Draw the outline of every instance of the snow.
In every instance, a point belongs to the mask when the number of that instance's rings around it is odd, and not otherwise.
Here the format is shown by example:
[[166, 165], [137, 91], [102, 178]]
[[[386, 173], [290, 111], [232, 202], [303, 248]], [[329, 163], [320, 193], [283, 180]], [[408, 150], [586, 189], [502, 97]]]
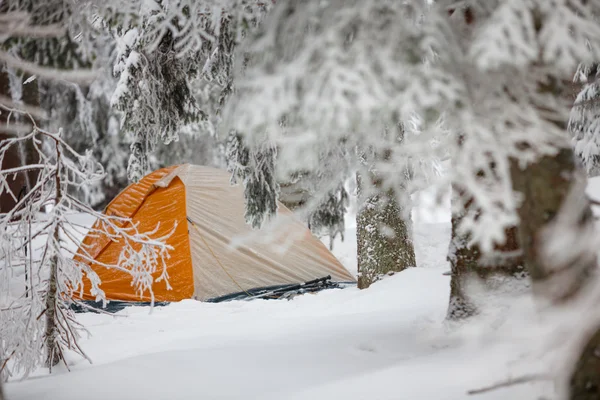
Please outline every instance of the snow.
[[[94, 364], [73, 356], [69, 358], [71, 372], [58, 368], [50, 377], [43, 369], [25, 381], [9, 383], [5, 388], [8, 400], [43, 399], [79, 400], [134, 399], [328, 399], [389, 399], [426, 400], [534, 398], [554, 393], [549, 382], [529, 383], [471, 397], [466, 392], [526, 373], [543, 372], [551, 355], [538, 340], [546, 329], [543, 323], [535, 324], [535, 310], [528, 297], [498, 300], [494, 308], [463, 326], [452, 326], [444, 322], [449, 296], [449, 277], [444, 274], [449, 268], [445, 258], [450, 234], [447, 198], [441, 208], [427, 214], [418, 206], [413, 213], [418, 268], [412, 268], [378, 282], [364, 292], [354, 288], [333, 290], [297, 297], [289, 301], [242, 301], [214, 304], [189, 300], [154, 309], [131, 307], [114, 315], [78, 314], [79, 321], [89, 329], [91, 336], [80, 342]], [[355, 225], [350, 217], [345, 241], [336, 240], [333, 252], [352, 272], [356, 273], [355, 246]], [[426, 193], [423, 203], [431, 200]]]

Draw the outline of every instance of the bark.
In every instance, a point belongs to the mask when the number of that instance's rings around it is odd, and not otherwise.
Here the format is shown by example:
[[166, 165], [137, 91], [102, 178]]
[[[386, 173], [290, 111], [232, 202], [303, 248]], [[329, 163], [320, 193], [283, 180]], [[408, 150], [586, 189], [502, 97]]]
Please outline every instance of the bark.
[[[368, 196], [364, 196], [362, 177], [357, 175], [359, 201], [361, 205], [357, 217], [357, 248], [358, 270], [358, 287], [362, 289], [368, 288], [371, 284], [385, 276], [394, 274], [407, 268], [416, 266], [415, 254], [412, 239], [412, 228], [410, 220], [404, 219], [403, 215], [410, 215], [407, 209], [408, 206], [399, 204], [393, 191], [380, 191]], [[376, 189], [381, 187], [381, 182], [372, 174], [373, 185]]]
[[600, 328], [591, 336], [583, 349], [579, 358], [576, 363], [574, 371], [571, 376], [570, 383], [570, 391], [569, 400], [595, 400], [600, 399]]
[[[588, 280], [589, 275], [596, 267], [596, 257], [575, 258], [567, 265], [557, 265], [557, 261], [544, 257], [542, 232], [555, 218], [560, 211], [567, 197], [575, 187], [576, 176], [578, 172], [573, 151], [568, 148], [560, 150], [556, 156], [546, 156], [522, 170], [514, 166], [513, 180], [514, 190], [523, 194], [523, 201], [519, 210], [520, 223], [519, 240], [523, 251], [524, 263], [531, 276], [534, 294], [539, 298], [544, 298], [555, 304], [560, 304], [574, 297]], [[593, 224], [593, 215], [589, 203], [576, 218], [575, 225]], [[582, 188], [578, 196], [586, 196]]]
[[[529, 278], [522, 259], [518, 235], [518, 227], [511, 227], [505, 231], [505, 244], [495, 246], [493, 255], [483, 255], [478, 246], [469, 246], [469, 237], [461, 234], [457, 230], [466, 210], [471, 204], [467, 200], [464, 212], [454, 213], [452, 217], [452, 234], [449, 249], [448, 258], [451, 268], [451, 290], [447, 318], [453, 320], [469, 317], [477, 313], [484, 304], [478, 304], [475, 298], [469, 296], [468, 283], [474, 281], [479, 281], [486, 290], [500, 289], [509, 281], [522, 281], [523, 286], [528, 285]], [[472, 35], [477, 17], [476, 10], [469, 5], [460, 7], [450, 7], [448, 11], [449, 19], [461, 29], [465, 37]], [[467, 195], [463, 189], [457, 186], [453, 186], [453, 198]]]
[[[516, 189], [524, 194], [525, 200], [519, 212], [523, 229], [520, 238], [524, 251], [525, 263], [532, 276], [533, 289], [536, 297], [554, 304], [562, 304], [567, 303], [578, 295], [597, 269], [596, 249], [590, 249], [589, 254], [584, 250], [577, 254], [571, 254], [567, 241], [562, 250], [566, 256], [556, 260], [551, 257], [544, 257], [542, 233], [546, 227], [551, 227], [558, 217], [562, 219], [561, 224], [558, 228], [581, 234], [579, 240], [586, 240], [585, 235], [593, 230], [594, 219], [589, 202], [586, 200], [585, 187], [578, 178], [578, 166], [571, 148], [564, 148], [559, 151], [557, 155], [544, 157], [517, 174], [514, 184]], [[585, 400], [600, 399], [600, 328], [590, 336], [582, 350], [572, 372], [569, 384], [569, 399], [574, 400]], [[549, 86], [541, 86], [541, 91], [551, 90], [560, 94], [561, 87]], [[566, 131], [566, 121], [555, 121], [556, 125]], [[569, 90], [563, 90], [563, 95], [571, 100]], [[578, 199], [580, 204], [573, 208], [572, 199]], [[570, 83], [565, 83], [562, 87], [569, 87]], [[555, 230], [554, 235], [561, 234]]]
[[5, 398], [3, 394], [2, 384], [2, 380], [0, 378], [0, 400], [4, 400]]
[[[571, 149], [562, 149], [557, 155], [544, 157], [522, 169], [514, 162], [512, 169], [513, 189], [524, 196], [518, 212], [520, 220], [519, 226], [506, 231], [507, 241], [504, 246], [497, 248], [496, 252], [512, 254], [522, 254], [514, 259], [498, 260], [502, 262], [482, 263], [482, 255], [476, 246], [467, 246], [469, 237], [461, 237], [456, 230], [462, 215], [452, 215], [452, 239], [448, 258], [452, 269], [450, 304], [447, 318], [456, 319], [471, 316], [477, 312], [477, 306], [468, 296], [465, 284], [473, 278], [480, 278], [483, 284], [500, 275], [514, 276], [520, 279], [530, 275], [534, 295], [539, 299], [546, 299], [555, 304], [563, 303], [576, 295], [587, 281], [590, 274], [596, 267], [596, 257], [577, 256], [572, 258], [567, 265], [558, 265], [556, 260], [544, 256], [542, 234], [560, 211], [567, 196], [574, 188], [577, 171], [574, 155]], [[582, 226], [593, 223], [593, 215], [588, 204], [573, 224]], [[578, 196], [586, 196], [582, 191]]]
[[[51, 371], [52, 367], [58, 364], [62, 357], [58, 343], [58, 339], [59, 335], [57, 323], [58, 293], [58, 267], [59, 249], [55, 249], [55, 253], [51, 255], [50, 262], [50, 267], [49, 286], [46, 295], [46, 307], [45, 312], [46, 322], [45, 337], [46, 356], [47, 356], [45, 364]], [[55, 204], [59, 204], [62, 198], [60, 158], [60, 146], [56, 143], [57, 160], [56, 164], [57, 168], [55, 178]], [[57, 246], [60, 239], [58, 226], [56, 225], [52, 234], [54, 243], [49, 246]]]
[[[523, 217], [526, 212], [532, 213], [525, 221], [529, 236], [523, 239], [527, 246], [525, 253], [527, 264], [531, 272], [536, 296], [555, 304], [563, 304], [576, 297], [597, 270], [596, 249], [591, 249], [589, 254], [571, 254], [559, 265], [551, 258], [540, 257], [540, 225], [547, 225], [560, 216], [558, 208], [565, 204], [567, 196], [585, 199], [584, 186], [577, 188], [573, 174], [577, 172], [572, 150], [562, 150], [556, 157], [545, 157], [533, 166], [527, 173], [531, 175], [523, 189], [529, 196], [523, 209]], [[570, 377], [569, 388], [569, 400], [593, 400], [600, 399], [600, 328], [597, 328], [588, 338], [579, 355]], [[571, 226], [565, 226], [564, 229], [587, 231], [584, 227], [594, 225], [593, 216], [588, 202], [584, 200], [582, 208], [569, 215]], [[545, 178], [552, 178], [551, 183], [554, 187], [549, 189], [541, 187], [540, 182]], [[566, 247], [562, 250], [568, 254], [570, 248]], [[587, 240], [581, 233], [579, 240]]]
[[[517, 237], [518, 227], [513, 227], [505, 231], [506, 240], [503, 245], [495, 247], [493, 255], [483, 255], [477, 245], [469, 245], [469, 237], [458, 232], [458, 227], [464, 215], [464, 213], [454, 213], [452, 217], [452, 233], [448, 256], [448, 260], [451, 267], [450, 297], [447, 318], [453, 320], [463, 319], [477, 314], [482, 305], [469, 295], [468, 287], [470, 282], [478, 280], [487, 291], [504, 284], [506, 280], [521, 281], [529, 278], [524, 268]], [[454, 194], [453, 198], [464, 195], [464, 191], [456, 187], [453, 187]], [[466, 207], [470, 207], [470, 202], [466, 202]]]

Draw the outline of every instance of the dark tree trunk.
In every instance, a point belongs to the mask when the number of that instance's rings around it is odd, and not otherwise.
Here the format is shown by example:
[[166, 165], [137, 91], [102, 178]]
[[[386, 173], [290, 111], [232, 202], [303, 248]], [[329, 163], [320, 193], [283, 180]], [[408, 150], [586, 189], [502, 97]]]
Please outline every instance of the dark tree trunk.
[[[464, 213], [454, 213], [452, 217], [452, 233], [448, 256], [448, 260], [451, 267], [450, 297], [447, 318], [451, 320], [463, 319], [477, 314], [482, 305], [478, 304], [477, 300], [469, 295], [468, 286], [471, 281], [478, 280], [486, 289], [491, 289], [507, 279], [523, 281], [523, 285], [527, 285], [528, 276], [524, 268], [517, 236], [517, 227], [505, 230], [506, 239], [505, 244], [494, 249], [494, 254], [488, 255], [483, 255], [477, 245], [469, 245], [470, 238], [457, 231], [464, 215]], [[453, 186], [453, 198], [464, 195], [464, 191]], [[466, 202], [466, 207], [470, 207], [470, 202]]]
[[[28, 171], [30, 172], [16, 174], [13, 180], [9, 180], [9, 187], [14, 197], [9, 193], [5, 191], [0, 196], [0, 213], [6, 213], [14, 208], [19, 198], [29, 191], [36, 180], [37, 176], [37, 171]], [[14, 168], [38, 162], [37, 153], [33, 147], [33, 142], [28, 141], [28, 143], [21, 146], [15, 146], [6, 154], [1, 166], [2, 169]], [[8, 112], [2, 109], [0, 112], [0, 141], [13, 137], [14, 133], [6, 127], [16, 122], [14, 118], [20, 118], [19, 123], [23, 124], [28, 122], [28, 118], [14, 112], [9, 123], [8, 118]], [[35, 106], [39, 104], [39, 98], [36, 80], [22, 87], [22, 100], [25, 104]], [[2, 64], [0, 64], [0, 95], [10, 99], [11, 93], [8, 73], [1, 71]]]
[[[543, 228], [564, 215], [568, 218], [558, 228], [579, 236], [576, 240], [586, 240], [586, 235], [593, 235], [593, 217], [589, 204], [585, 198], [584, 185], [577, 186], [576, 169], [573, 152], [569, 149], [563, 149], [556, 157], [545, 157], [523, 173], [523, 180], [518, 183], [521, 191], [526, 194], [526, 200], [520, 212], [522, 220], [523, 232], [521, 240], [524, 245], [524, 252], [526, 264], [532, 275], [535, 296], [552, 304], [564, 304], [577, 296], [597, 271], [596, 249], [570, 254], [569, 241], [565, 239], [563, 254], [557, 259], [543, 256]], [[600, 329], [596, 329], [587, 340], [574, 367], [569, 384], [569, 399], [574, 400], [600, 400]], [[577, 199], [581, 202], [579, 207], [573, 207], [570, 203], [570, 199]], [[561, 234], [554, 230], [553, 235]]]
[[[514, 162], [512, 176], [514, 190], [523, 194], [523, 201], [518, 211], [520, 219], [519, 226], [506, 231], [507, 243], [494, 250], [500, 254], [520, 254], [519, 256], [491, 262], [481, 262], [485, 258], [480, 252], [477, 246], [468, 246], [469, 237], [463, 237], [456, 231], [463, 215], [452, 215], [452, 237], [448, 259], [452, 268], [451, 294], [448, 318], [453, 319], [467, 317], [476, 313], [477, 307], [468, 296], [465, 289], [467, 282], [474, 277], [481, 278], [484, 282], [493, 275], [501, 274], [523, 278], [528, 274], [531, 278], [534, 294], [539, 298], [546, 298], [553, 302], [562, 303], [575, 295], [586, 281], [589, 274], [596, 266], [595, 258], [575, 258], [567, 265], [556, 265], [556, 261], [542, 255], [542, 232], [554, 219], [573, 187], [577, 171], [572, 149], [563, 149], [555, 156], [547, 156], [521, 170]], [[591, 210], [588, 206], [579, 218], [582, 225], [593, 223]], [[461, 196], [460, 191], [454, 195]]]
[[[17, 174], [14, 180], [9, 180], [9, 189], [13, 194], [15, 198], [5, 190], [0, 196], [0, 213], [6, 213], [13, 209], [16, 204], [16, 199], [22, 188], [26, 187], [25, 174]], [[17, 147], [13, 147], [6, 155], [0, 167], [4, 169], [16, 168], [22, 165], [19, 152]], [[5, 140], [13, 136], [6, 128], [8, 115], [8, 111], [0, 108], [0, 143]], [[8, 73], [0, 71], [0, 95], [11, 98]]]
[[[556, 156], [546, 156], [520, 173], [521, 179], [515, 181], [515, 187], [525, 195], [525, 201], [520, 211], [523, 228], [521, 239], [524, 250], [525, 262], [532, 276], [534, 292], [536, 296], [553, 304], [562, 304], [576, 297], [590, 280], [590, 276], [597, 273], [597, 249], [590, 248], [572, 252], [566, 237], [560, 258], [545, 256], [543, 249], [544, 241], [544, 228], [553, 226], [553, 222], [560, 221], [561, 225], [556, 227], [565, 233], [578, 234], [577, 241], [585, 241], [588, 235], [592, 235], [594, 220], [590, 205], [586, 198], [583, 173], [579, 170], [571, 147], [560, 150]], [[600, 329], [597, 329], [589, 338], [579, 357], [572, 374], [569, 389], [569, 398], [573, 400], [600, 400]], [[550, 91], [561, 94], [572, 102], [573, 98], [572, 82], [563, 82], [560, 86], [556, 84], [540, 85], [540, 91]], [[555, 121], [556, 125], [567, 131], [566, 121]], [[555, 237], [564, 233], [555, 229], [552, 233]]]
[[416, 266], [416, 261], [412, 238], [412, 225], [408, 216], [405, 220], [404, 215], [410, 215], [410, 210], [406, 209], [407, 205], [400, 205], [393, 191], [376, 191], [381, 188], [381, 184], [373, 174], [371, 178], [376, 192], [365, 196], [364, 192], [364, 185], [361, 181], [362, 177], [357, 174], [358, 194], [360, 207], [357, 217], [357, 245], [358, 277], [358, 287], [362, 289], [367, 288], [376, 281], [387, 275], [391, 275], [407, 268]]
[[[587, 281], [590, 274], [596, 267], [596, 257], [577, 257], [570, 259], [568, 265], [557, 265], [557, 260], [544, 256], [542, 234], [545, 228], [554, 221], [569, 194], [574, 190], [578, 172], [573, 152], [570, 148], [560, 150], [557, 155], [544, 157], [523, 169], [514, 166], [513, 183], [515, 191], [523, 193], [523, 201], [519, 210], [520, 223], [519, 237], [525, 265], [531, 276], [534, 294], [539, 298], [544, 298], [553, 303], [562, 303], [574, 297]], [[573, 225], [585, 226], [594, 223], [591, 209], [588, 204], [575, 218]], [[585, 197], [584, 188], [576, 196]]]
[[582, 351], [571, 376], [570, 385], [570, 400], [596, 400], [600, 399], [600, 329], [598, 329], [589, 339]]

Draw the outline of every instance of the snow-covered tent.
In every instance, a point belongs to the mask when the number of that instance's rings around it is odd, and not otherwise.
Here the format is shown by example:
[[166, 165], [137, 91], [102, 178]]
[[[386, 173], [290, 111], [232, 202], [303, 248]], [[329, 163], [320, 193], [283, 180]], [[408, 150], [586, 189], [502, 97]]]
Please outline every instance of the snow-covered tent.
[[[354, 278], [322, 243], [283, 205], [279, 203], [278, 216], [268, 230], [254, 230], [245, 223], [243, 187], [230, 185], [228, 172], [208, 167], [187, 164], [160, 169], [146, 176], [138, 183], [130, 185], [107, 206], [105, 214], [131, 218], [141, 232], [154, 230], [160, 224], [153, 236], [160, 237], [175, 229], [167, 241], [173, 248], [166, 263], [170, 288], [162, 280], [153, 284], [154, 301], [175, 301], [191, 298], [204, 301], [254, 289], [300, 283], [328, 276], [335, 282], [354, 282]], [[140, 302], [150, 301], [149, 292], [140, 296], [131, 285], [131, 278], [126, 272], [105, 268], [100, 264], [116, 264], [124, 245], [97, 235], [87, 235], [79, 251], [86, 251], [97, 263], [90, 265], [102, 281], [101, 287], [108, 300]], [[84, 279], [84, 300], [92, 300], [89, 281]]]

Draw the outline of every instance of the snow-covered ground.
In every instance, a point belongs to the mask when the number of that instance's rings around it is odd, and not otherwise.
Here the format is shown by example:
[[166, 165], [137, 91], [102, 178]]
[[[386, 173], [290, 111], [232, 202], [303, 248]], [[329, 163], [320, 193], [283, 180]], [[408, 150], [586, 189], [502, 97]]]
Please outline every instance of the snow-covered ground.
[[[9, 383], [6, 388], [8, 400], [50, 399], [73, 400], [140, 399], [149, 400], [202, 399], [370, 399], [442, 400], [465, 399], [533, 399], [552, 395], [556, 389], [548, 382], [527, 383], [479, 395], [468, 395], [467, 391], [524, 374], [546, 372], [557, 360], [540, 337], [548, 331], [547, 324], [537, 318], [530, 298], [504, 299], [481, 317], [462, 326], [449, 326], [444, 321], [449, 293], [449, 277], [442, 274], [450, 268], [445, 260], [450, 232], [448, 204], [433, 213], [423, 213], [421, 206], [413, 214], [418, 266], [381, 281], [364, 291], [352, 288], [296, 297], [289, 301], [243, 301], [215, 304], [186, 301], [154, 309], [150, 314], [148, 308], [129, 308], [114, 315], [80, 314], [79, 318], [92, 334], [80, 343], [94, 362], [71, 359], [71, 372], [56, 370], [51, 377], [42, 371], [25, 381]], [[334, 252], [351, 271], [356, 271], [354, 222], [349, 220], [345, 242], [335, 242]]]

